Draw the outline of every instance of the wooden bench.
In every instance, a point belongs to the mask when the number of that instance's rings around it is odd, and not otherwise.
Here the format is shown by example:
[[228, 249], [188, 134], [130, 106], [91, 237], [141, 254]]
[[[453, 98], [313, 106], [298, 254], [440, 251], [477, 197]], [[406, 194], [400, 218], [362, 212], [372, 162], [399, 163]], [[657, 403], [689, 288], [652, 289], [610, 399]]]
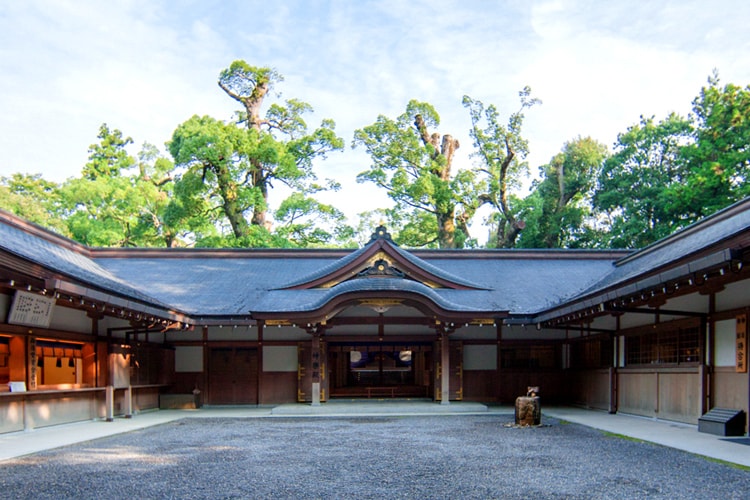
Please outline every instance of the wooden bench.
[[365, 388], [367, 392], [367, 397], [370, 398], [374, 395], [380, 395], [385, 396], [390, 394], [391, 399], [395, 397], [396, 386], [384, 387], [373, 387], [369, 386]]

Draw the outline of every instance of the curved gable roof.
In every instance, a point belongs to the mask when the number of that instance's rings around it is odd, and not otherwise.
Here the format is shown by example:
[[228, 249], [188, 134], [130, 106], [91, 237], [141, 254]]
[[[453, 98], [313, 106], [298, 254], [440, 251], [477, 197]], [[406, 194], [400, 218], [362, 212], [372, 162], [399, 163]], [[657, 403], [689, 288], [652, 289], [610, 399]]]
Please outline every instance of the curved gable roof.
[[[276, 290], [293, 290], [317, 288], [329, 288], [358, 276], [364, 272], [368, 272], [372, 275], [394, 273], [400, 273], [403, 278], [412, 280], [434, 288], [462, 289], [467, 290], [487, 289], [482, 286], [451, 274], [440, 268], [429, 263], [402, 249], [392, 241], [391, 236], [384, 227], [380, 225], [372, 236], [370, 242], [362, 248], [299, 279], [279, 286]], [[379, 261], [384, 261], [384, 266], [391, 269], [381, 269], [379, 274], [372, 266]]]

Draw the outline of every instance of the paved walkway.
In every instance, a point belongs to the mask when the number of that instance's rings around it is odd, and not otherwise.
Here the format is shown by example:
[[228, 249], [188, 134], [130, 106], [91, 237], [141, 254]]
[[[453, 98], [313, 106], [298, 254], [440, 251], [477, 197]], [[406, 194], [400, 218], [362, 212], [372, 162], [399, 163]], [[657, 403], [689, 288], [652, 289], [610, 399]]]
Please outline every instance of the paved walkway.
[[[454, 403], [443, 405], [431, 402], [399, 401], [335, 401], [316, 406], [293, 404], [262, 408], [250, 407], [214, 407], [195, 410], [164, 410], [144, 412], [128, 419], [119, 418], [112, 422], [97, 420], [41, 428], [26, 432], [0, 434], [0, 461], [59, 447], [132, 431], [185, 418], [211, 418], [346, 417], [359, 416], [461, 414], [513, 415], [514, 409], [508, 406], [487, 406], [477, 403]], [[619, 414], [612, 415], [602, 412], [569, 407], [542, 407], [543, 419], [547, 416], [701, 455], [720, 460], [750, 467], [750, 437], [728, 438], [698, 432], [697, 426]]]

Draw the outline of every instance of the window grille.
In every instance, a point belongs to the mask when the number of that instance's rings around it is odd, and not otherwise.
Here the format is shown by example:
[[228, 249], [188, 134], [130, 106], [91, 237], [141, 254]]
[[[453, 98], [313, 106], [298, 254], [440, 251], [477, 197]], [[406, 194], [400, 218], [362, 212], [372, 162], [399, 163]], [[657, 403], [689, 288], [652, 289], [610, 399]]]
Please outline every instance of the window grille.
[[684, 328], [677, 328], [634, 336], [626, 337], [625, 343], [626, 365], [651, 365], [655, 364], [666, 365], [691, 364], [697, 363], [701, 360], [700, 345], [700, 330], [698, 326]]

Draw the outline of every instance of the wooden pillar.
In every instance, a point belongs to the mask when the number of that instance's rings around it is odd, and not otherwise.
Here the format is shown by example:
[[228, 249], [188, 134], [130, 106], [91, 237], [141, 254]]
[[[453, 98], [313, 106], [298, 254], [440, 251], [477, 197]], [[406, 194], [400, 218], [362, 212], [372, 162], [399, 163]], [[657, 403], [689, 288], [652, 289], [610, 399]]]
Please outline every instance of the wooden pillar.
[[132, 418], [133, 411], [132, 394], [132, 387], [129, 382], [125, 390], [124, 396], [125, 414], [125, 418]]
[[258, 351], [258, 361], [257, 384], [257, 403], [261, 405], [264, 401], [263, 394], [263, 328], [263, 322], [258, 322], [257, 326], [258, 332], [257, 331]]
[[502, 372], [502, 343], [503, 325], [502, 321], [497, 321], [496, 326], [497, 351], [496, 354], [496, 377], [497, 381], [496, 398], [498, 402], [502, 402], [502, 391], [503, 387]]
[[313, 334], [311, 346], [311, 367], [312, 371], [311, 378], [311, 384], [312, 406], [319, 406], [321, 401], [321, 376], [320, 372], [321, 368], [320, 343], [320, 334], [316, 332]]
[[[613, 414], [617, 412], [617, 379], [619, 360], [619, 338], [616, 333], [610, 336], [610, 342], [613, 342], [613, 356], [610, 369], [609, 370], [609, 385], [610, 389], [609, 394], [609, 413]], [[617, 323], [619, 326], [619, 317]]]
[[716, 294], [712, 292], [709, 297], [708, 317], [701, 317], [700, 337], [699, 346], [701, 357], [699, 368], [700, 384], [700, 414], [702, 415], [709, 411], [713, 405], [712, 401], [713, 397], [712, 390], [712, 367], [714, 364], [714, 349], [715, 325], [713, 317], [716, 306]]
[[107, 385], [105, 391], [105, 417], [107, 422], [110, 422], [114, 421], [114, 387], [111, 385]]
[[441, 339], [441, 404], [446, 405], [450, 403], [450, 349], [448, 335], [444, 333]]
[[203, 392], [202, 402], [205, 404], [210, 401], [211, 396], [209, 387], [208, 358], [209, 360], [208, 337], [208, 326], [203, 326], [202, 331], [202, 388], [200, 388]]

